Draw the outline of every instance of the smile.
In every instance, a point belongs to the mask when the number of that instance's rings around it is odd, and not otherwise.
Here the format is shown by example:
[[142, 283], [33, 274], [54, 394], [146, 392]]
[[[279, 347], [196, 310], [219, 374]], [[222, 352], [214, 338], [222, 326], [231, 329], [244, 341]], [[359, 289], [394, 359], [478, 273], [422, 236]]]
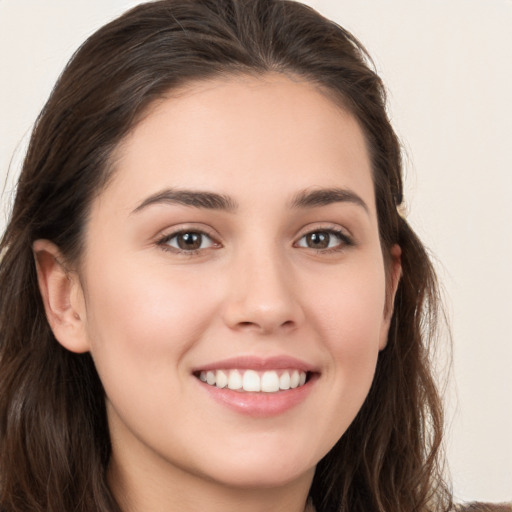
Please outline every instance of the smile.
[[200, 371], [196, 375], [201, 381], [211, 386], [222, 389], [227, 388], [231, 390], [242, 392], [254, 392], [275, 393], [281, 391], [285, 391], [303, 386], [307, 380], [307, 372], [297, 369], [274, 370], [258, 371], [247, 369], [217, 369], [219, 370]]

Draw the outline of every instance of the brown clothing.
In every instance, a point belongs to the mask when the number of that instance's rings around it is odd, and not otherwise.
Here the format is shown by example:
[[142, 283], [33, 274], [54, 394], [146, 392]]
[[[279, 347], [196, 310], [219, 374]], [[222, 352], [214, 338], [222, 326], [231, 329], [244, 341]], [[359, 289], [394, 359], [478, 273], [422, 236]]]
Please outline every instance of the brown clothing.
[[499, 504], [483, 503], [475, 502], [462, 505], [459, 505], [456, 507], [454, 512], [512, 512], [512, 503], [503, 503]]
[[[458, 505], [456, 506], [453, 512], [512, 512], [512, 503], [504, 503], [498, 504], [486, 503], [475, 502]], [[309, 500], [306, 508], [304, 512], [316, 512], [311, 502]]]

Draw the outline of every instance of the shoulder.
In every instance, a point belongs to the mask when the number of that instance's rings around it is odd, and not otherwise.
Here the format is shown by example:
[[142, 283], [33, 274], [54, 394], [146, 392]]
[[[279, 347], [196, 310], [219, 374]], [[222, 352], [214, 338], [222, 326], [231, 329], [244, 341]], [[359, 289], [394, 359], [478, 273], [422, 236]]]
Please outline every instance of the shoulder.
[[506, 503], [496, 504], [488, 503], [474, 502], [472, 503], [458, 505], [454, 508], [454, 512], [512, 512], [512, 503]]

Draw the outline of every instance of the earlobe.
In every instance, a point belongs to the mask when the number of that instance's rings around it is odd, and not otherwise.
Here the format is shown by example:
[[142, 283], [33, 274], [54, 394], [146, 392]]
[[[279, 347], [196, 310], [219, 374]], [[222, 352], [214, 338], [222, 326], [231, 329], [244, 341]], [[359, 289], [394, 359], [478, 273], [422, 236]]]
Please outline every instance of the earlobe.
[[83, 353], [89, 350], [85, 326], [85, 306], [82, 288], [77, 273], [69, 270], [65, 267], [64, 260], [57, 246], [48, 240], [36, 240], [33, 245], [39, 288], [43, 301], [47, 318], [54, 335], [61, 345], [72, 352]]
[[391, 249], [390, 253], [391, 259], [390, 263], [391, 267], [387, 279], [386, 301], [384, 313], [384, 320], [382, 326], [379, 346], [379, 350], [382, 350], [387, 346], [388, 334], [394, 310], [394, 303], [395, 297], [402, 274], [401, 255], [402, 254], [401, 247], [396, 243]]

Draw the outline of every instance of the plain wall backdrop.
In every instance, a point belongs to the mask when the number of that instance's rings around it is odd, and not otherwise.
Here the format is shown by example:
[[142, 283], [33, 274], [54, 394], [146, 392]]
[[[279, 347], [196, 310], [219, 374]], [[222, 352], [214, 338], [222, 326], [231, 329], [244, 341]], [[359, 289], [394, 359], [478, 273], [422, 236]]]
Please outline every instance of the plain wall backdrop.
[[[311, 0], [306, 2], [354, 33], [365, 44], [389, 90], [390, 115], [405, 148], [406, 194], [410, 222], [432, 251], [445, 292], [454, 341], [454, 360], [450, 386], [446, 390], [448, 424], [447, 447], [455, 494], [458, 499], [504, 501], [512, 498], [512, 0]], [[30, 129], [63, 66], [80, 43], [97, 28], [139, 2], [134, 0], [0, 0], [0, 173], [1, 187], [10, 168], [0, 206], [0, 231], [4, 227], [14, 184]]]

